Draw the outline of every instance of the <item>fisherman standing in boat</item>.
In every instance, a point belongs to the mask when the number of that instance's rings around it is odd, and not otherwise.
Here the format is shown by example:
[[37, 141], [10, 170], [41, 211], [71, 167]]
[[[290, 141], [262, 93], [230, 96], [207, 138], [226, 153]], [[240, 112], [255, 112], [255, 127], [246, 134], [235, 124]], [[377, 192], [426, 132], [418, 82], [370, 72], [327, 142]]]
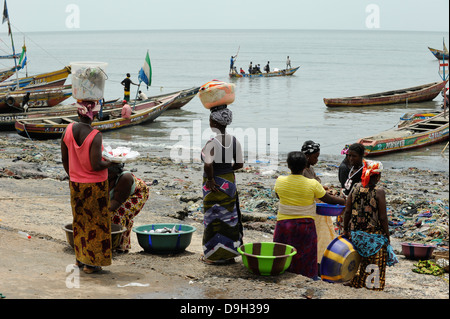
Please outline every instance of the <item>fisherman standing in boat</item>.
[[234, 69], [234, 64], [236, 60], [237, 55], [233, 56], [231, 56], [230, 61], [230, 73], [233, 73]]
[[286, 70], [287, 69], [291, 68], [291, 62], [289, 56], [287, 56], [286, 66]]
[[130, 85], [132, 84], [137, 86], [139, 84], [135, 84], [130, 78], [130, 73], [127, 73], [126, 76], [127, 76], [121, 83], [124, 87], [124, 100], [126, 100], [128, 102], [130, 99]]
[[266, 72], [267, 73], [271, 72], [270, 71], [270, 67], [269, 63], [270, 63], [268, 60], [267, 64], [264, 69]]

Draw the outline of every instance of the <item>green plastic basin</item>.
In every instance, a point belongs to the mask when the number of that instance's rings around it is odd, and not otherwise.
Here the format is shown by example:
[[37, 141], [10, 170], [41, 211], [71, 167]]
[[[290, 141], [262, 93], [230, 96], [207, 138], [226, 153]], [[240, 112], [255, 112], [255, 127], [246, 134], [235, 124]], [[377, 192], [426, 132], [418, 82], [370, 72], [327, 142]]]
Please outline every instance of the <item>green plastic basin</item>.
[[[139, 245], [147, 252], [158, 254], [168, 254], [179, 253], [185, 250], [191, 242], [193, 232], [195, 232], [196, 228], [190, 225], [178, 224], [149, 224], [132, 228], [137, 235]], [[181, 233], [150, 233], [149, 230], [154, 230], [161, 229], [165, 227], [171, 229], [175, 226], [176, 231], [177, 229]]]
[[242, 245], [238, 248], [238, 252], [242, 255], [242, 259], [245, 267], [249, 269], [252, 273], [265, 276], [282, 274], [289, 268], [293, 256], [297, 253], [296, 249], [292, 246], [280, 243], [272, 242], [262, 242], [260, 243], [250, 243]]

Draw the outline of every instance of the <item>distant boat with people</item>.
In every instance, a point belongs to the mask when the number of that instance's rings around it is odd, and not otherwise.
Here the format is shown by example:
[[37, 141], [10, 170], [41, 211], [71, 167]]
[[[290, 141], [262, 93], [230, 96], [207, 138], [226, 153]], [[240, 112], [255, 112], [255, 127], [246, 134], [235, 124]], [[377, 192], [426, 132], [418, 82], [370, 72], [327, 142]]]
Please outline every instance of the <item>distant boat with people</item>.
[[297, 67], [291, 68], [279, 70], [280, 69], [273, 69], [275, 70], [269, 72], [249, 73], [239, 73], [234, 71], [229, 74], [230, 78], [250, 78], [265, 77], [269, 77], [288, 76], [292, 75], [301, 67], [299, 66]]

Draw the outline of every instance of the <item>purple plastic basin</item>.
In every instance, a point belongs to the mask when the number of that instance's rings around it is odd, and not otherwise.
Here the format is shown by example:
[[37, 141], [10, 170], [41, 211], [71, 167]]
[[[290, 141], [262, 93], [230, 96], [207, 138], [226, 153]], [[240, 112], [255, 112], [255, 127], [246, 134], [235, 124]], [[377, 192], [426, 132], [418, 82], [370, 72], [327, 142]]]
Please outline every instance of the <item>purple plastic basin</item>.
[[404, 256], [408, 259], [419, 260], [425, 260], [430, 259], [435, 248], [435, 246], [415, 243], [403, 243], [401, 244], [402, 248], [402, 252]]
[[316, 206], [316, 213], [317, 215], [330, 216], [337, 216], [341, 215], [341, 214], [345, 208], [345, 206], [339, 205], [335, 205], [323, 203], [317, 203]]

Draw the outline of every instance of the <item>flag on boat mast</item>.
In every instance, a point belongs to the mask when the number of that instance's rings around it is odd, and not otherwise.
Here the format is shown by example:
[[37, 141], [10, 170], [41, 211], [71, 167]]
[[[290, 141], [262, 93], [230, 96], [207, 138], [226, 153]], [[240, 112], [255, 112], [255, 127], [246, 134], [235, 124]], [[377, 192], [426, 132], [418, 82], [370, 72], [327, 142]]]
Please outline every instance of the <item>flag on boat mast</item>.
[[142, 68], [140, 69], [139, 73], [138, 78], [140, 82], [144, 82], [147, 86], [147, 90], [150, 85], [151, 87], [152, 77], [152, 71], [150, 59], [148, 50], [147, 52], [144, 64]]
[[25, 45], [22, 48], [22, 52], [18, 62], [18, 66], [22, 69], [24, 68], [27, 62], [26, 48]]
[[4, 2], [4, 6], [3, 17], [2, 24], [6, 23], [4, 22], [7, 21], [8, 23], [8, 35], [11, 35], [11, 30], [9, 18], [7, 6], [6, 0]]

